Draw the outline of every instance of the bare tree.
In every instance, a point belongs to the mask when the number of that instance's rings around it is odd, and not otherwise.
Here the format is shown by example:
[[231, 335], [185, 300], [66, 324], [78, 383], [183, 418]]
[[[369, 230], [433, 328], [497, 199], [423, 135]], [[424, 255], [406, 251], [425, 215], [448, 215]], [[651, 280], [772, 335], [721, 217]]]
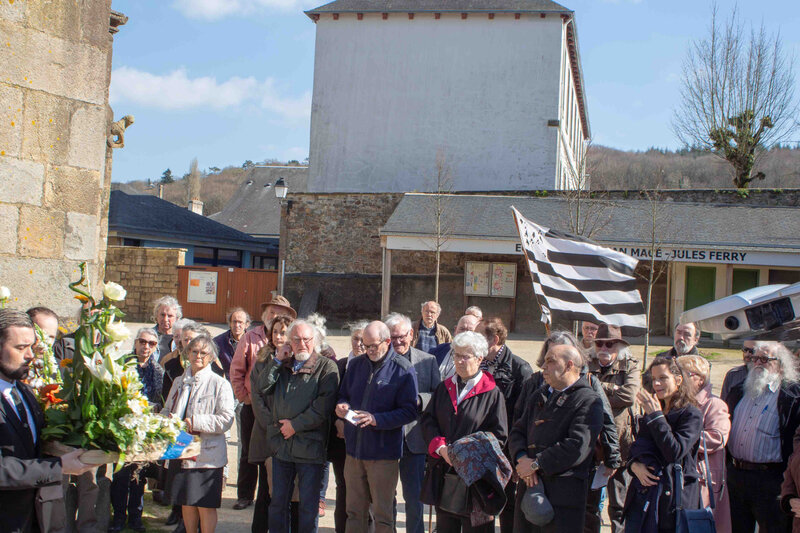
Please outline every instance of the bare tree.
[[435, 253], [435, 268], [434, 301], [438, 301], [439, 297], [441, 254], [442, 248], [449, 239], [452, 229], [452, 222], [451, 195], [453, 191], [453, 184], [452, 173], [443, 150], [439, 149], [436, 156], [435, 165], [435, 175], [432, 186], [431, 200], [428, 205], [428, 218], [431, 222], [434, 236], [432, 247]]
[[201, 200], [201, 194], [200, 173], [198, 167], [198, 162], [197, 157], [191, 160], [190, 171], [187, 176], [186, 183], [186, 192], [187, 196], [186, 201], [187, 205], [194, 200]]
[[780, 34], [769, 35], [762, 23], [761, 27], [747, 26], [741, 22], [735, 8], [727, 22], [719, 23], [716, 4], [712, 9], [712, 18], [708, 36], [692, 43], [683, 67], [683, 84], [680, 103], [674, 114], [673, 130], [684, 145], [703, 147], [729, 162], [732, 168], [734, 185], [738, 188], [747, 188], [752, 180], [764, 179], [765, 173], [753, 171], [760, 157], [772, 144], [786, 139], [797, 127], [798, 106], [795, 97], [795, 77], [792, 59], [784, 52]]
[[590, 142], [582, 155], [578, 157], [575, 167], [568, 167], [567, 174], [567, 181], [574, 187], [562, 193], [567, 205], [562, 217], [562, 222], [568, 231], [575, 235], [591, 238], [610, 223], [612, 216], [611, 208], [615, 205], [608, 198], [604, 191], [590, 191], [591, 169], [588, 164], [590, 160], [598, 162], [591, 154], [592, 146]]

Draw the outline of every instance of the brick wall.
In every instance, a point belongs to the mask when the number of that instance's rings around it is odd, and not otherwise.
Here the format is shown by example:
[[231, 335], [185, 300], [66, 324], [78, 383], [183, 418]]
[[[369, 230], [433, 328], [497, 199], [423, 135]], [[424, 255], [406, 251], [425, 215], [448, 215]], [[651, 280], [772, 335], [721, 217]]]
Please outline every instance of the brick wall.
[[126, 321], [150, 321], [152, 317], [152, 305], [155, 300], [166, 295], [177, 297], [178, 289], [178, 272], [176, 267], [184, 264], [186, 250], [177, 248], [148, 248], [142, 247], [108, 246], [106, 258], [106, 279], [121, 284], [127, 291], [127, 297], [120, 307], [126, 314]]

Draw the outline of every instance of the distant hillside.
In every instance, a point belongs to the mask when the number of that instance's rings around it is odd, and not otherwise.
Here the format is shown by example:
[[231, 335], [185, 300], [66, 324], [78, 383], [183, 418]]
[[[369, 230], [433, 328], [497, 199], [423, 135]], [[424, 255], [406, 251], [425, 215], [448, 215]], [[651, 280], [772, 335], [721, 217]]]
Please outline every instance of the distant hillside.
[[[591, 188], [595, 190], [651, 189], [657, 186], [664, 188], [698, 188], [725, 189], [733, 187], [728, 164], [712, 154], [697, 150], [670, 151], [655, 149], [639, 152], [628, 152], [597, 145], [591, 147], [588, 154], [586, 168], [590, 175]], [[766, 180], [751, 183], [753, 188], [800, 188], [800, 148], [784, 148], [771, 149], [764, 156], [756, 168], [766, 173]], [[209, 215], [219, 212], [230, 200], [248, 173], [247, 169], [239, 167], [229, 167], [219, 171], [203, 173], [201, 180], [201, 193], [204, 204], [204, 214]], [[164, 199], [182, 206], [187, 206], [187, 181], [182, 178], [164, 186]], [[127, 192], [135, 192], [157, 194], [157, 186], [149, 189], [146, 181], [135, 181], [124, 184], [114, 184], [114, 188], [122, 188]], [[283, 165], [278, 162], [269, 162], [270, 165]], [[304, 166], [293, 162], [289, 166]]]

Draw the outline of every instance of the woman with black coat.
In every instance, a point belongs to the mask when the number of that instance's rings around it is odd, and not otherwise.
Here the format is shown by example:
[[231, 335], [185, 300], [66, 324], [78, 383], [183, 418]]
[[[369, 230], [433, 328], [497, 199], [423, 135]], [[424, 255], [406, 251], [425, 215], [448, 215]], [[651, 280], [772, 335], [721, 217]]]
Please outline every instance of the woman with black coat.
[[700, 494], [696, 461], [700, 436], [703, 429], [703, 416], [695, 402], [691, 382], [686, 378], [673, 358], [657, 357], [647, 371], [651, 380], [653, 391], [640, 390], [636, 398], [646, 414], [640, 419], [637, 435], [631, 447], [628, 468], [633, 476], [627, 495], [624, 514], [626, 533], [647, 532], [674, 532], [676, 525], [676, 504], [674, 490], [674, 465], [681, 465], [684, 485], [681, 494], [681, 502], [684, 509], [698, 509], [700, 505]]
[[[488, 351], [488, 343], [483, 336], [474, 332], [464, 332], [453, 338], [452, 345], [456, 374], [439, 384], [423, 414], [420, 423], [425, 441], [429, 443], [426, 481], [423, 492], [428, 488], [433, 493], [429, 495], [436, 502], [440, 502], [442, 485], [445, 473], [454, 472], [449, 454], [449, 446], [459, 439], [477, 432], [493, 433], [501, 446], [505, 444], [508, 434], [505, 399], [490, 373], [480, 371], [480, 365]], [[494, 532], [494, 521], [475, 527], [471, 526], [469, 517], [449, 513], [436, 506], [437, 533], [477, 532]]]

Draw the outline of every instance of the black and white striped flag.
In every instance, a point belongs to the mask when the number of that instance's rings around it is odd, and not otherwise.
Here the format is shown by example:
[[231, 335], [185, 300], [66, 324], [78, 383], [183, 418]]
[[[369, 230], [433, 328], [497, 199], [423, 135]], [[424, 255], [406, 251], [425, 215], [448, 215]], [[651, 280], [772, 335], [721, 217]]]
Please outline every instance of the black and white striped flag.
[[512, 208], [533, 283], [534, 292], [542, 310], [542, 320], [548, 324], [552, 322], [551, 313], [555, 313], [562, 319], [579, 321], [584, 320], [596, 323], [606, 323], [621, 327], [624, 335], [635, 336], [644, 334], [646, 323], [644, 308], [640, 293], [636, 288], [634, 270], [638, 261], [630, 256], [596, 244], [586, 239], [557, 231], [536, 224], [522, 216], [516, 208]]

